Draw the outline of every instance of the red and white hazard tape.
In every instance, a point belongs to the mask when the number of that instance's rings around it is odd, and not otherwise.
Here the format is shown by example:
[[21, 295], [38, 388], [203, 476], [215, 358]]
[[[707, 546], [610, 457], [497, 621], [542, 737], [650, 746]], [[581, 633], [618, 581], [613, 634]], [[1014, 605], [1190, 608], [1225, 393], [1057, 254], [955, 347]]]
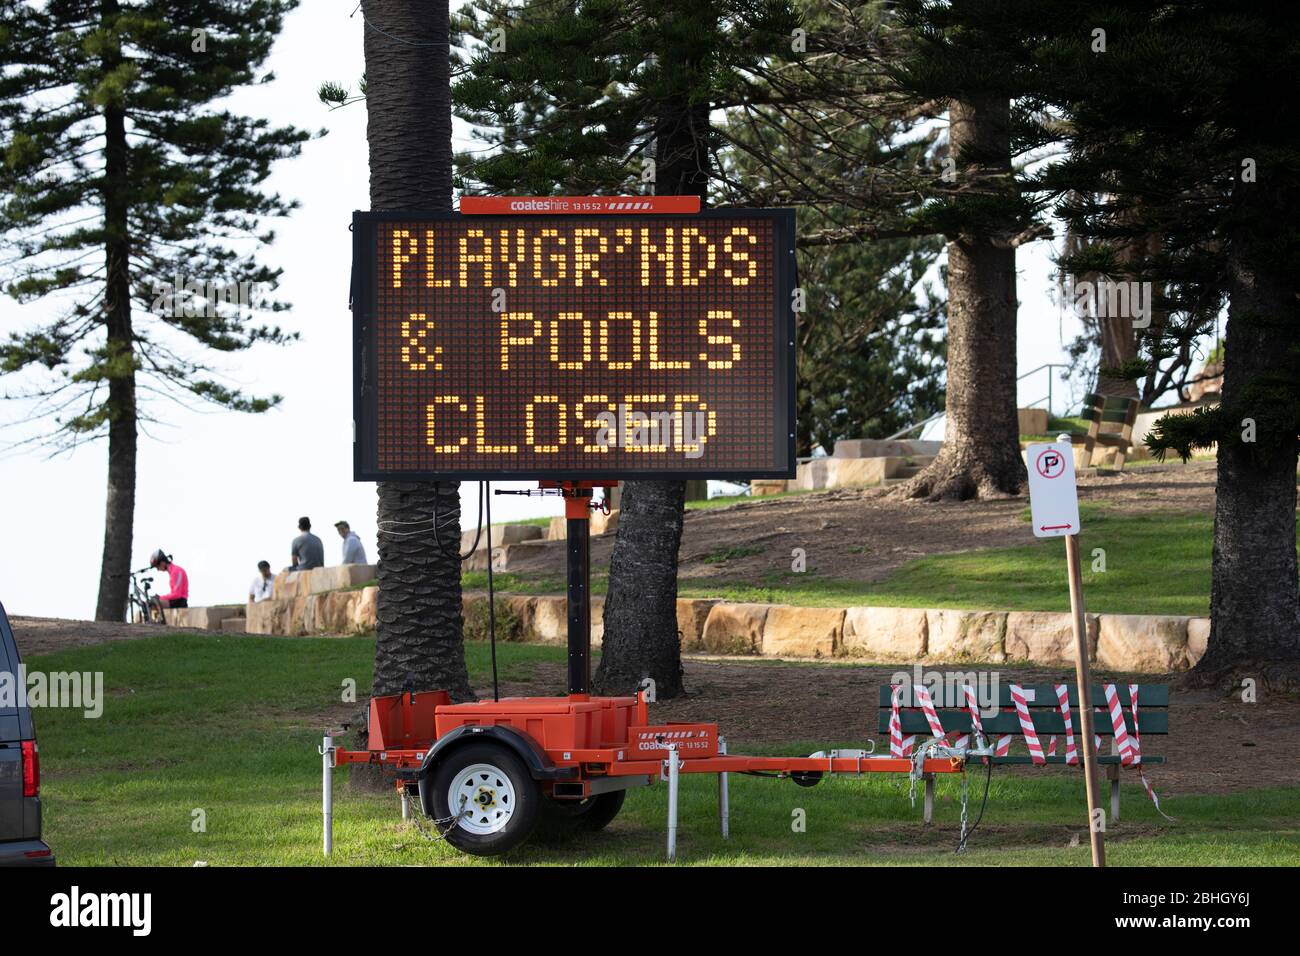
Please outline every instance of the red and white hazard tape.
[[946, 735], [930, 694], [928, 688], [918, 685], [913, 688], [914, 695], [928, 723], [932, 736], [946, 743]]
[[900, 706], [903, 689], [902, 685], [893, 685], [891, 699], [891, 713], [889, 725], [891, 757], [910, 757], [915, 741], [915, 735], [903, 736], [901, 730]]
[[1044, 753], [1027, 706], [1027, 701], [1022, 688], [1017, 684], [1010, 684], [1010, 693], [1019, 721], [1022, 735], [1034, 764], [1041, 764], [1045, 763]]
[[1115, 748], [1119, 755], [1121, 764], [1126, 765], [1133, 763], [1133, 757], [1122, 709], [1118, 699], [1118, 695], [1116, 685], [1107, 683], [1104, 687], [1105, 700], [1109, 711], [1113, 731]]
[[1065, 743], [1065, 761], [1067, 765], [1077, 764], [1080, 759], [1076, 748], [1069, 702], [1068, 685], [1062, 684], [1056, 684], [1055, 689], [1064, 725]]
[[[985, 740], [976, 692], [972, 684], [966, 683], [964, 687], [964, 694], [971, 721], [972, 729], [975, 737], [977, 749], [983, 749], [985, 745]], [[969, 741], [969, 737], [962, 737], [962, 741]], [[966, 746], [960, 742], [958, 746]]]
[[891, 712], [889, 722], [890, 750], [891, 757], [900, 757], [905, 756], [902, 741], [900, 713], [900, 703], [903, 687], [896, 684], [891, 687]]
[[1170, 817], [1162, 810], [1156, 793], [1146, 778], [1141, 766], [1141, 754], [1138, 715], [1139, 684], [1129, 684], [1130, 704], [1130, 710], [1133, 720], [1133, 733], [1130, 739], [1130, 749], [1131, 761], [1136, 767], [1139, 778], [1158, 813], [1163, 817], [1171, 822], [1176, 822], [1174, 818]]

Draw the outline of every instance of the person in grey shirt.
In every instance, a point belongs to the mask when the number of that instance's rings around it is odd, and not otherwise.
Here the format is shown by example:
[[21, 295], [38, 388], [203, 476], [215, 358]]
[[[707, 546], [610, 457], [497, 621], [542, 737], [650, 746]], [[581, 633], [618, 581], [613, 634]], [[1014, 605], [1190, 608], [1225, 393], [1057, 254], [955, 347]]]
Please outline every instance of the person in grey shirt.
[[351, 531], [349, 523], [341, 520], [335, 523], [336, 529], [343, 540], [342, 551], [342, 564], [367, 564], [364, 547], [358, 535]]
[[323, 541], [310, 532], [311, 524], [310, 519], [304, 516], [299, 519], [298, 528], [302, 533], [293, 540], [291, 547], [292, 565], [286, 570], [295, 571], [303, 571], [324, 566], [324, 554]]

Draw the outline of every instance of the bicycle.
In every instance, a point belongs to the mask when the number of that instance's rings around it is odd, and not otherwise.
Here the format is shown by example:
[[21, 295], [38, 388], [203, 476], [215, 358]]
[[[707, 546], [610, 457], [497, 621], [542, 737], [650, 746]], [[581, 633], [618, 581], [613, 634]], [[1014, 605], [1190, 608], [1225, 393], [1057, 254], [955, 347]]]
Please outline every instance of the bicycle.
[[141, 569], [130, 573], [131, 589], [128, 608], [128, 623], [162, 624], [164, 620], [161, 607], [154, 596], [150, 594], [153, 579], [146, 576], [152, 569]]

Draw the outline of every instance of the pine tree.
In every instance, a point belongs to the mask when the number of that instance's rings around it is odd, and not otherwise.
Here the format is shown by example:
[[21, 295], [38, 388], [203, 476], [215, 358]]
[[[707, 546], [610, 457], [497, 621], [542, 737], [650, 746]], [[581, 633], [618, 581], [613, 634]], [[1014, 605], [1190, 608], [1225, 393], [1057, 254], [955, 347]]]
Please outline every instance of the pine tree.
[[948, 321], [945, 441], [935, 460], [898, 493], [927, 499], [993, 497], [1020, 492], [1026, 473], [1020, 453], [1016, 395], [1016, 247], [1044, 233], [1035, 201], [1023, 190], [1014, 162], [1041, 143], [1023, 136], [1013, 104], [1020, 67], [1018, 47], [1007, 42], [1005, 6], [969, 0], [938, 4], [923, 0], [903, 0], [890, 27], [899, 55], [884, 68], [905, 99], [927, 113], [926, 104], [947, 107], [948, 135], [947, 173], [931, 183], [913, 226], [932, 228], [947, 239]]
[[[784, 3], [738, 0], [579, 0], [565, 3], [537, 0], [517, 7], [497, 2], [475, 4], [464, 25], [465, 32], [496, 43], [475, 55], [453, 91], [459, 113], [484, 129], [487, 140], [500, 148], [490, 155], [460, 157], [460, 168], [468, 191], [541, 194], [643, 192], [649, 184], [657, 194], [697, 195], [707, 202], [718, 171], [719, 132], [712, 124], [711, 111], [727, 107], [744, 95], [751, 69], [788, 47], [797, 19]], [[683, 482], [629, 481], [624, 489], [604, 611], [605, 640], [594, 686], [604, 692], [628, 693], [645, 675], [654, 678], [658, 695], [666, 699], [682, 693], [680, 651], [676, 622], [677, 566], [685, 491]]]
[[[783, 164], [777, 171], [789, 195], [834, 212], [840, 223], [803, 244], [941, 236], [947, 243], [947, 328], [946, 437], [936, 460], [894, 494], [932, 500], [1003, 496], [1017, 493], [1025, 483], [1016, 410], [1016, 330], [1015, 249], [1047, 232], [1033, 198], [1026, 193], [1012, 161], [1037, 144], [1024, 141], [1012, 110], [1018, 49], [1004, 42], [1002, 6], [961, 0], [950, 5], [911, 0], [850, 8], [809, 0], [808, 57], [794, 70], [774, 71], [764, 78], [771, 91], [758, 110], [774, 110], [798, 127], [815, 131], [821, 149], [846, 165], [816, 155]], [[880, 137], [864, 151], [859, 129], [876, 129]], [[959, 8], [968, 14], [958, 30], [954, 19]]]
[[247, 240], [272, 241], [261, 220], [286, 214], [296, 205], [260, 188], [274, 160], [296, 156], [308, 133], [241, 116], [215, 104], [237, 88], [273, 79], [257, 75], [294, 0], [126, 3], [115, 0], [60, 0], [39, 4], [4, 0], [0, 5], [0, 232], [6, 235], [4, 290], [22, 304], [50, 297], [59, 314], [44, 325], [10, 334], [0, 347], [0, 372], [21, 382], [6, 396], [30, 402], [31, 422], [50, 425], [17, 440], [68, 448], [107, 436], [109, 461], [104, 542], [96, 619], [119, 620], [125, 615], [132, 545], [138, 430], [159, 415], [151, 398], [181, 398], [246, 412], [263, 412], [278, 403], [280, 396], [252, 397], [222, 383], [216, 371], [192, 349], [231, 353], [262, 343], [282, 344], [292, 337], [253, 319], [251, 305], [273, 313], [287, 306], [261, 298], [274, 288], [280, 272], [259, 263]]
[[[893, 149], [890, 141], [906, 133], [906, 124], [890, 123], [835, 130], [833, 148], [828, 148], [826, 127], [815, 130], [762, 103], [731, 115], [724, 131], [729, 148], [722, 153], [726, 185], [754, 207], [799, 205], [797, 250], [800, 286], [807, 294], [806, 309], [798, 314], [796, 453], [808, 457], [818, 445], [830, 454], [839, 439], [882, 438], [943, 409], [944, 299], [925, 278], [942, 250], [942, 240], [932, 236], [865, 241], [858, 237], [833, 238], [855, 212], [789, 181], [788, 170], [816, 168], [821, 183], [851, 181]], [[931, 146], [915, 141], [905, 148], [917, 163]], [[810, 100], [800, 107], [811, 112], [820, 105]]]
[[[1300, 682], [1300, 606], [1296, 546], [1296, 477], [1300, 407], [1300, 131], [1277, 97], [1294, 86], [1300, 55], [1293, 38], [1300, 27], [1300, 10], [1294, 7], [1254, 8], [1191, 0], [1181, 3], [1135, 0], [1124, 5], [1078, 2], [1053, 5], [1050, 13], [1026, 1], [1020, 28], [1035, 67], [1025, 78], [1027, 93], [1063, 120], [1069, 156], [1043, 173], [1039, 184], [1057, 199], [1058, 212], [1089, 245], [1088, 254], [1063, 261], [1066, 270], [1122, 274], [1163, 284], [1171, 331], [1190, 343], [1207, 330], [1203, 318], [1228, 301], [1222, 401], [1218, 407], [1161, 419], [1146, 444], [1156, 453], [1189, 456], [1194, 450], [1218, 446], [1210, 644], [1194, 672], [1196, 682], [1228, 687], [1245, 678], [1291, 687]], [[1133, 235], [1159, 236], [1158, 246], [1127, 262], [1117, 261]]]

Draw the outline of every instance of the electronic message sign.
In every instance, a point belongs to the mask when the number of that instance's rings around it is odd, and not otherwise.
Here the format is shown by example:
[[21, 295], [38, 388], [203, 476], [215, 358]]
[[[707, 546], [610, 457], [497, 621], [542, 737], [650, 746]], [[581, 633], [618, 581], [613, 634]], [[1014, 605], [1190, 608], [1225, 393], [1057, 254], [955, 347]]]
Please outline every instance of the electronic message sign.
[[355, 475], [357, 479], [570, 479], [786, 477], [794, 474], [794, 215], [788, 210], [718, 209], [691, 215], [662, 214], [464, 215], [449, 213], [355, 213], [353, 228]]

